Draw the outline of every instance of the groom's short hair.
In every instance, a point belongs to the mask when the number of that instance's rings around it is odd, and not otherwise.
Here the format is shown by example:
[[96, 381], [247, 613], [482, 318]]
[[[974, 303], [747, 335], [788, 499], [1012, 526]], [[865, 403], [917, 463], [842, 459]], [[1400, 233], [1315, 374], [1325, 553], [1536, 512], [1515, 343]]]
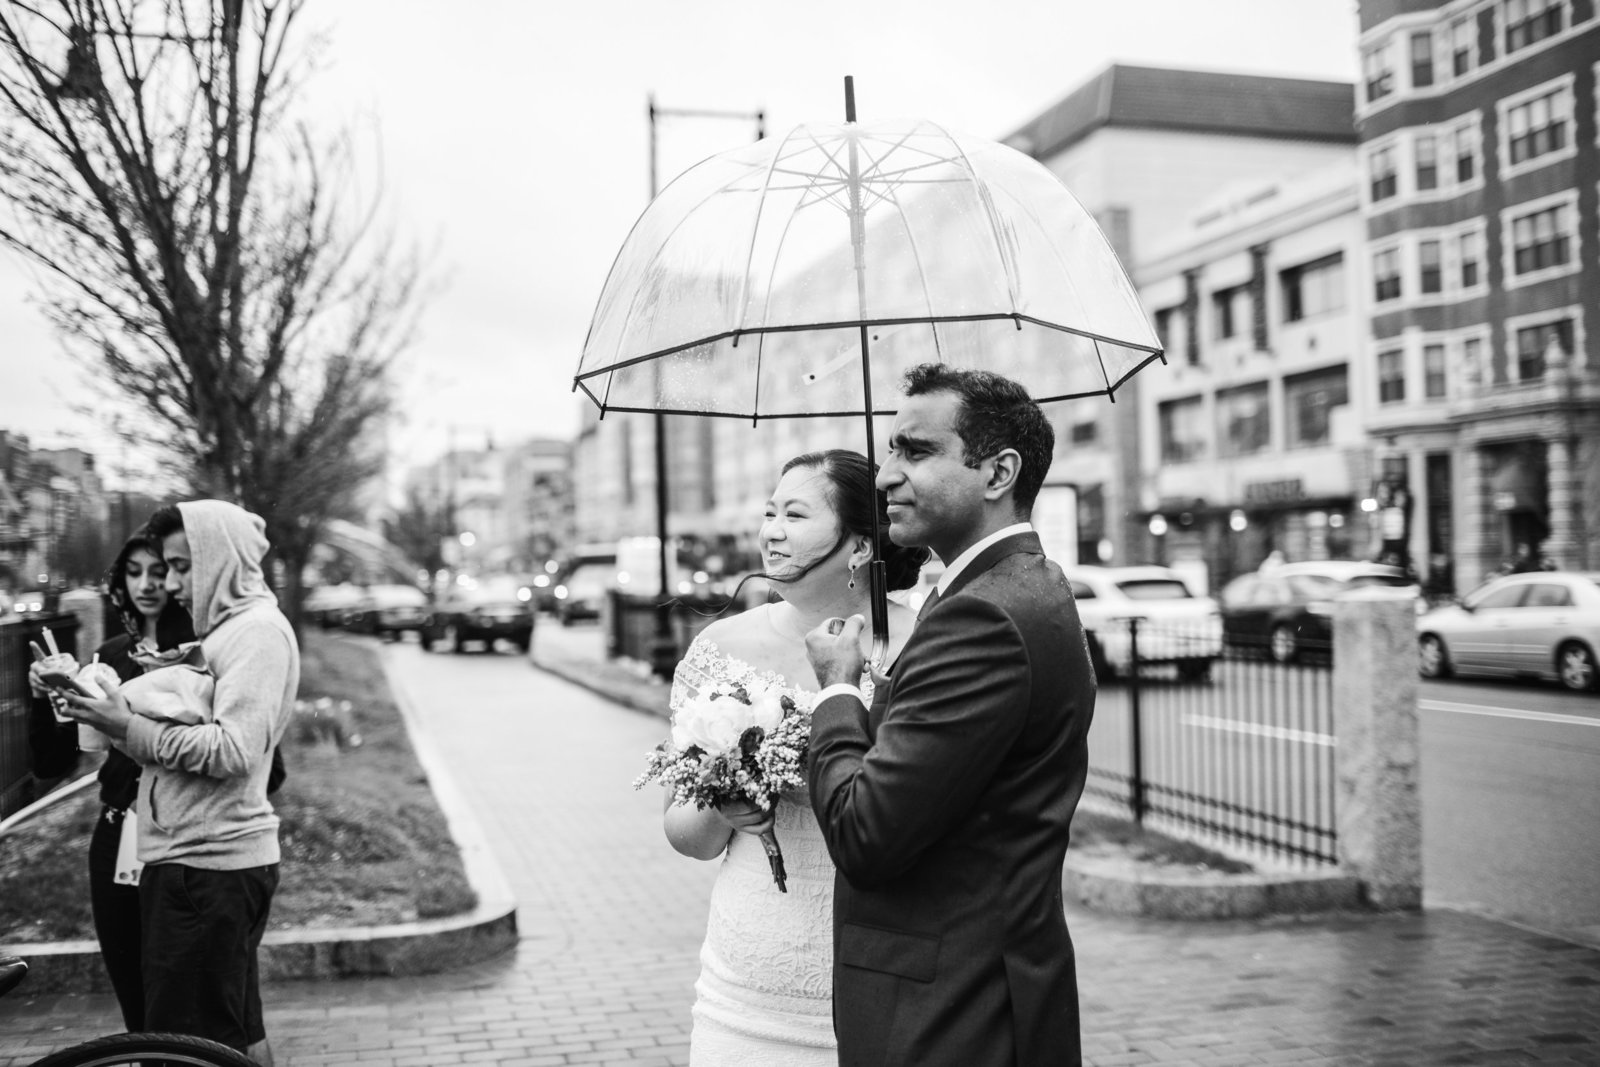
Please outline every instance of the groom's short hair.
[[1021, 384], [993, 372], [955, 368], [941, 363], [922, 363], [905, 372], [904, 393], [907, 397], [945, 391], [956, 395], [960, 402], [955, 428], [963, 443], [963, 462], [975, 469], [982, 461], [1007, 448], [1015, 449], [1021, 458], [1021, 466], [1012, 496], [1016, 515], [1020, 518], [1029, 515], [1053, 458], [1055, 432], [1040, 407]]

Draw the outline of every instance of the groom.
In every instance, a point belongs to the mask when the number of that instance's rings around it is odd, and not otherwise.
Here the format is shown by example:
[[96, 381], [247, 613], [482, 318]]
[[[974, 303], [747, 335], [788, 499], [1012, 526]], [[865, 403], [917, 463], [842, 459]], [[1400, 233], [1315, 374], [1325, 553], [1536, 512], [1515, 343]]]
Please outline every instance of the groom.
[[1081, 1064], [1074, 954], [1063, 911], [1061, 878], [1071, 819], [1085, 783], [1095, 685], [1082, 628], [1066, 580], [1026, 521], [1052, 458], [1054, 431], [1023, 387], [999, 375], [926, 364], [911, 369], [877, 485], [887, 493], [892, 541], [934, 550], [947, 568], [887, 681], [868, 710], [855, 684], [863, 671], [860, 616], [808, 634], [808, 653], [822, 690], [814, 707], [808, 772], [811, 798], [838, 873], [835, 891], [834, 1012], [841, 1066], [996, 1067]]

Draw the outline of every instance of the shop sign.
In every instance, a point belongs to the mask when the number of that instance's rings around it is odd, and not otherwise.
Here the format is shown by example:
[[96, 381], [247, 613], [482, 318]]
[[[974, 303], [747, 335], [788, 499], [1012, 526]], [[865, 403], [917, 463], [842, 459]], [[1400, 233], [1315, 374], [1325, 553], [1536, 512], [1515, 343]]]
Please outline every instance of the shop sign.
[[1244, 487], [1244, 497], [1246, 502], [1256, 504], [1293, 502], [1305, 499], [1305, 492], [1302, 479], [1297, 478], [1262, 482], [1246, 483]]

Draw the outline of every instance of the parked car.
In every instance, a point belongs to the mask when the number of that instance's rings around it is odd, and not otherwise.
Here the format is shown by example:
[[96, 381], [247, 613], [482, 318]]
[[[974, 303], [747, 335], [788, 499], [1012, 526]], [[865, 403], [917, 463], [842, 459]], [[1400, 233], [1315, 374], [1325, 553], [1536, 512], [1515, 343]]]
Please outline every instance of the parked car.
[[437, 645], [447, 646], [456, 653], [464, 652], [467, 642], [482, 641], [487, 651], [493, 651], [497, 640], [504, 637], [525, 654], [531, 648], [535, 616], [532, 594], [528, 585], [515, 576], [500, 575], [451, 586], [433, 605], [420, 632], [420, 641], [426, 651]]
[[1308, 652], [1328, 653], [1331, 649], [1333, 598], [1356, 586], [1326, 575], [1284, 572], [1284, 567], [1265, 573], [1249, 573], [1236, 578], [1221, 590], [1220, 599], [1224, 638], [1229, 646], [1256, 652], [1264, 652], [1280, 663], [1292, 662]]
[[349, 583], [317, 586], [308, 591], [302, 603], [302, 615], [306, 622], [314, 622], [326, 629], [343, 624], [345, 614], [359, 604], [365, 593], [360, 587]]
[[416, 587], [407, 585], [374, 585], [368, 587], [359, 601], [344, 613], [344, 628], [357, 633], [366, 633], [385, 638], [398, 637], [406, 631], [419, 631], [425, 618], [428, 601], [426, 594]]
[[579, 563], [555, 588], [556, 615], [563, 626], [570, 626], [575, 620], [599, 617], [602, 604], [615, 582], [615, 565], [610, 563]]
[[1505, 676], [1532, 676], [1556, 681], [1572, 691], [1595, 691], [1600, 685], [1597, 651], [1600, 647], [1600, 572], [1552, 572], [1512, 574], [1486, 582], [1458, 603], [1434, 609], [1417, 618], [1420, 674], [1429, 679], [1471, 673]]
[[1222, 625], [1214, 599], [1194, 596], [1178, 572], [1159, 566], [1108, 567], [1080, 566], [1063, 568], [1069, 581], [1082, 621], [1089, 634], [1091, 658], [1102, 677], [1128, 671], [1133, 660], [1128, 619], [1140, 619], [1138, 647], [1140, 663], [1175, 663], [1182, 679], [1208, 678], [1214, 661], [1223, 652]]

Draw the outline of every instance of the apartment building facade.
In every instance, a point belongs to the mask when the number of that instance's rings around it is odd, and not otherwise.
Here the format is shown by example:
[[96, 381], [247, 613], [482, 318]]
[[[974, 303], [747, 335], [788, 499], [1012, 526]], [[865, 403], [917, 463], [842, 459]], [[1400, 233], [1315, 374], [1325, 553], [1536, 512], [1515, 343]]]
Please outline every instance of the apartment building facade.
[[1600, 101], [1600, 19], [1591, 0], [1364, 0], [1359, 5], [1362, 74], [1356, 112], [1370, 305], [1371, 414], [1366, 427], [1386, 453], [1383, 487], [1407, 503], [1407, 553], [1431, 586], [1465, 591], [1527, 546], [1559, 567], [1600, 567], [1600, 214], [1600, 142], [1596, 142]]
[[1367, 492], [1375, 460], [1363, 430], [1371, 391], [1365, 355], [1363, 282], [1364, 226], [1357, 201], [1355, 153], [1349, 149], [1343, 161], [1297, 178], [1240, 185], [1199, 212], [1189, 227], [1142, 261], [1135, 280], [1168, 350], [1168, 368], [1145, 377], [1139, 390], [1139, 503], [1132, 516], [1142, 527], [1144, 558], [1180, 568], [1200, 587], [1214, 590], [1239, 573], [1256, 569], [1274, 551], [1287, 560], [1364, 558], [1381, 552], [1380, 514]]

